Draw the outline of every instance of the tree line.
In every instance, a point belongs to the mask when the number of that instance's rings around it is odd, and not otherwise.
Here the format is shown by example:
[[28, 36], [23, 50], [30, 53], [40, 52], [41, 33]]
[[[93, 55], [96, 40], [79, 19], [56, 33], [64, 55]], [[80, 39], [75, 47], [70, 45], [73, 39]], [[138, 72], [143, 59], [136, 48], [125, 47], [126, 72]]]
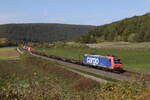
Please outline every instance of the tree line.
[[142, 16], [135, 16], [131, 18], [127, 18], [113, 23], [100, 26], [98, 26], [94, 29], [87, 32], [87, 34], [84, 34], [76, 40], [85, 43], [97, 43], [107, 41], [118, 41], [135, 42], [149, 42], [150, 40], [150, 13], [148, 13]]
[[17, 41], [30, 42], [46, 42], [63, 41], [67, 41], [72, 40], [79, 37], [85, 33], [89, 30], [93, 29], [96, 26], [82, 25], [77, 25], [61, 24], [39, 23], [33, 24], [35, 23], [31, 23], [27, 24], [10, 24], [0, 25], [0, 38], [6, 38]]

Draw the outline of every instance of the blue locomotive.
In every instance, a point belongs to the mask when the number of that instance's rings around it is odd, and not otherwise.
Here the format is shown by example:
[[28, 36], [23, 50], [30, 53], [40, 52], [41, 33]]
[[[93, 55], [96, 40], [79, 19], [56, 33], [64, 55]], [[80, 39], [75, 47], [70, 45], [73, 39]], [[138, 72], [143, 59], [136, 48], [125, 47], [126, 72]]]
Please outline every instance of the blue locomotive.
[[97, 55], [85, 54], [85, 56], [83, 58], [83, 64], [95, 66], [99, 67], [103, 67], [109, 69], [122, 69], [122, 63], [120, 58], [119, 57], [111, 56], [107, 56]]

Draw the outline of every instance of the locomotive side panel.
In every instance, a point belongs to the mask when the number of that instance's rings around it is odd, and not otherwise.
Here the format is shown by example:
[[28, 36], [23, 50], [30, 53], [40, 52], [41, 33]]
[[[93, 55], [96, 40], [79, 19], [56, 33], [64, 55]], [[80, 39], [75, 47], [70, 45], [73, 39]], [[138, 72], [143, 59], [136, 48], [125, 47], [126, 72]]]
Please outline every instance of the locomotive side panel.
[[100, 56], [84, 56], [83, 61], [84, 64], [87, 64], [95, 66], [104, 67], [111, 69], [112, 69], [112, 63], [110, 59], [106, 57]]

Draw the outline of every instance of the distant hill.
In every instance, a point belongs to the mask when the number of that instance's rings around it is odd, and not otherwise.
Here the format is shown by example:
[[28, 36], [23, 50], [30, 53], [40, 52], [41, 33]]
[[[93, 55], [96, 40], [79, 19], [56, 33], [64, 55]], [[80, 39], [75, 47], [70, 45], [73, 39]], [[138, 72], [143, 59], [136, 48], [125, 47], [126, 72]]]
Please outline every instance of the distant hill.
[[35, 23], [37, 24], [32, 23], [30, 24], [10, 24], [0, 25], [0, 38], [8, 38], [14, 40], [19, 40], [36, 42], [45, 42], [62, 41], [66, 41], [74, 39], [79, 37], [84, 34], [89, 30], [93, 29], [96, 26], [82, 25], [77, 25], [61, 24], [57, 24], [39, 23]]
[[120, 41], [137, 42], [149, 42], [150, 40], [150, 13], [148, 13], [142, 16], [135, 16], [131, 18], [127, 18], [116, 22], [114, 22], [110, 24], [99, 26], [93, 30], [89, 31], [88, 32], [88, 33], [80, 37], [77, 41], [83, 42], [86, 43], [93, 43], [107, 41]]

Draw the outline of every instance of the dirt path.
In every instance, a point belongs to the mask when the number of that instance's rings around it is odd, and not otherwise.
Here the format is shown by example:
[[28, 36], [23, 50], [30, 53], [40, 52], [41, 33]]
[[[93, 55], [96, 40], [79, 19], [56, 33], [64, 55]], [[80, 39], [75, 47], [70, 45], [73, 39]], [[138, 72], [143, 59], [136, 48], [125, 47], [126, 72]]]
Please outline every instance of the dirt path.
[[17, 52], [14, 50], [9, 50], [11, 51], [6, 51], [0, 52], [0, 56], [9, 56], [7, 57], [12, 56], [18, 56], [18, 52]]

